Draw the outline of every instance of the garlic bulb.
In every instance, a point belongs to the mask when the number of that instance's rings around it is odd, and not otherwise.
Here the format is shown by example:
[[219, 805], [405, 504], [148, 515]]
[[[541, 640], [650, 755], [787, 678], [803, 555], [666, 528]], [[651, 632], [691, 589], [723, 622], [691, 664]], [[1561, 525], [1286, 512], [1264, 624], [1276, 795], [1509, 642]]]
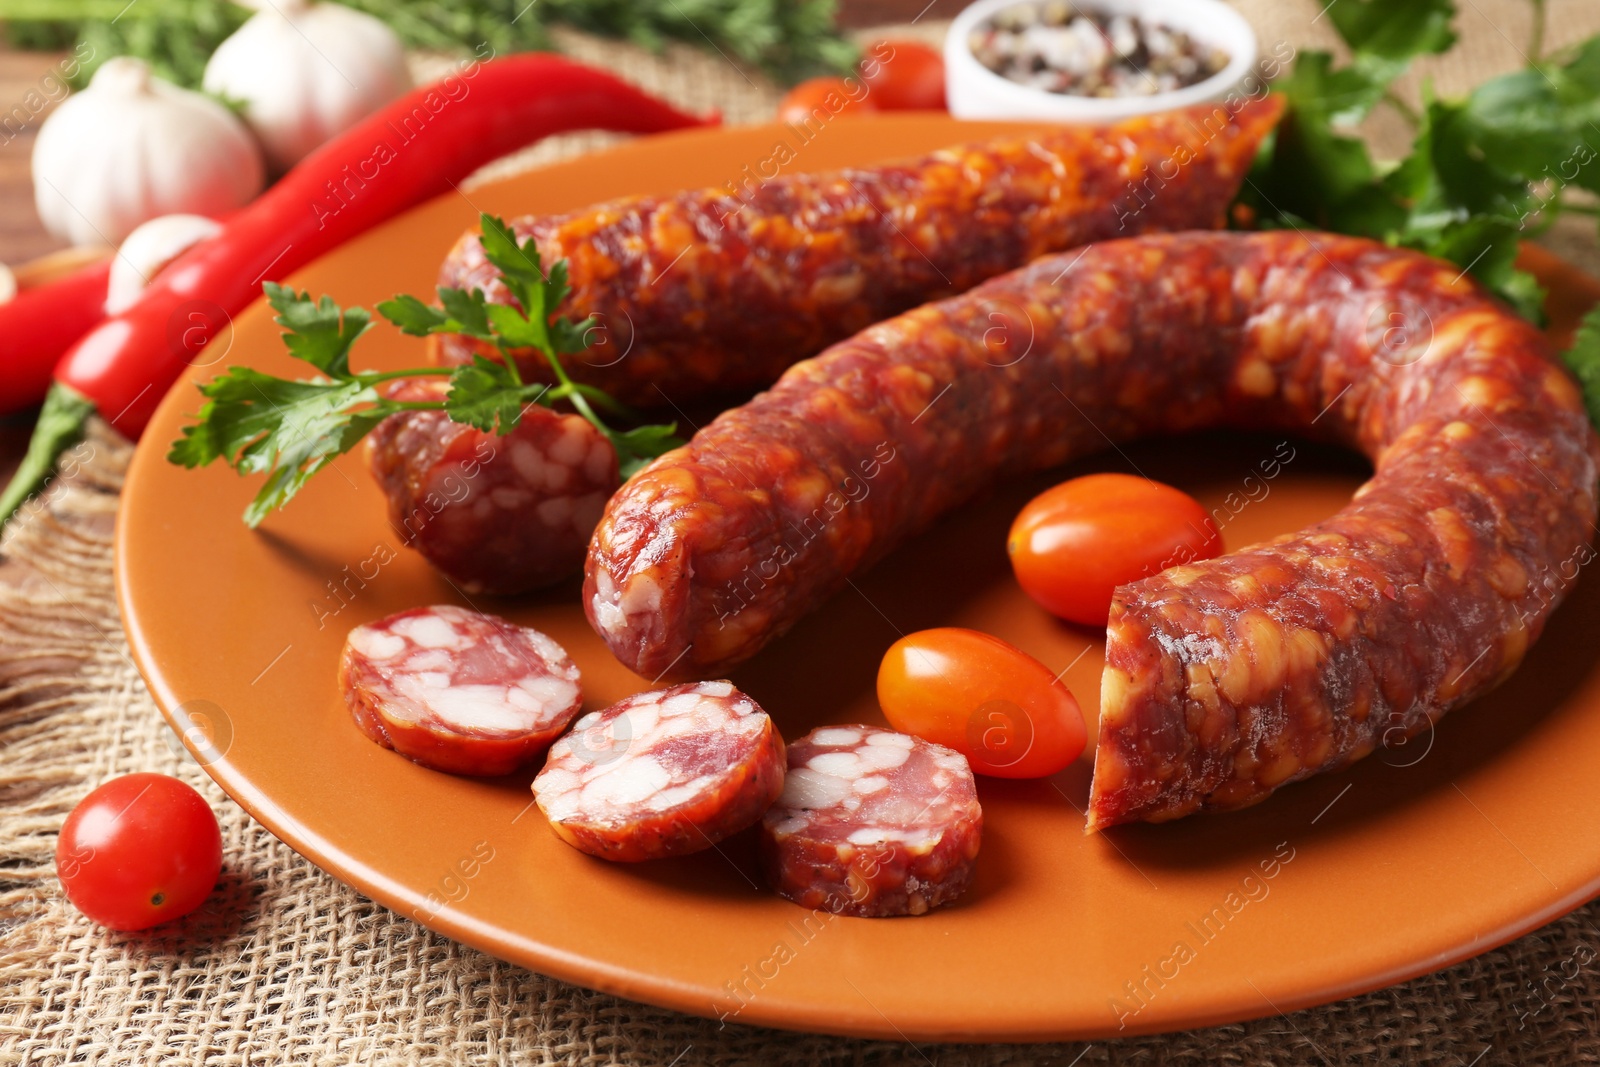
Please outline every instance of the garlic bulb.
[[152, 77], [147, 63], [119, 56], [104, 63], [84, 90], [69, 97], [42, 123], [31, 158], [37, 210], [48, 231], [79, 244], [117, 244], [143, 221], [171, 213], [224, 214], [250, 201], [262, 188], [264, 177], [259, 151], [247, 130], [229, 110], [209, 98]]
[[343, 131], [411, 87], [402, 44], [392, 29], [375, 17], [335, 3], [312, 3], [307, 0], [257, 0], [258, 11], [218, 47], [206, 67], [203, 83], [207, 91], [244, 103], [243, 117], [263, 145], [269, 164], [277, 172], [285, 171], [325, 141]]
[[108, 315], [118, 314], [134, 304], [150, 281], [164, 268], [198, 242], [210, 238], [222, 230], [222, 224], [213, 219], [196, 215], [179, 214], [158, 217], [140, 225], [123, 241], [111, 266], [105, 310]]

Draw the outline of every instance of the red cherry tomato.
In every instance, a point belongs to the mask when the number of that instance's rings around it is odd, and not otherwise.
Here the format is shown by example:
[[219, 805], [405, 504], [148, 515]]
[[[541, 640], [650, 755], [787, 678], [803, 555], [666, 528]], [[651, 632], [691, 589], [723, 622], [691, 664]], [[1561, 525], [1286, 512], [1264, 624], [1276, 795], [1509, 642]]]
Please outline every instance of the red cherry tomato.
[[820, 77], [802, 82], [790, 89], [780, 101], [778, 116], [780, 121], [815, 130], [836, 116], [877, 110], [865, 81], [858, 78]]
[[61, 828], [56, 855], [58, 875], [67, 896], [84, 915], [109, 928], [127, 931], [143, 929], [181, 917], [198, 907], [214, 889], [221, 867], [221, 834], [215, 817], [208, 803], [189, 785], [163, 774], [141, 773], [115, 778], [91, 792], [71, 812]]
[[946, 83], [944, 58], [938, 50], [920, 41], [897, 39], [876, 42], [864, 52], [860, 70], [871, 91], [868, 98], [881, 110], [946, 110]]
[[876, 685], [880, 706], [892, 727], [964, 753], [976, 773], [1008, 778], [1034, 778], [1054, 774], [1072, 763], [1082, 753], [1087, 733], [1077, 700], [1044, 664], [998, 638], [970, 629], [938, 628], [913, 633], [892, 645], [881, 663]]
[[1105, 626], [1115, 588], [1177, 565], [1215, 557], [1223, 552], [1222, 537], [1204, 507], [1190, 496], [1170, 486], [1132, 475], [1105, 473], [1069, 480], [1039, 495], [1022, 509], [1011, 527], [1007, 548], [1017, 580], [1029, 596], [1054, 615], [1086, 625]]

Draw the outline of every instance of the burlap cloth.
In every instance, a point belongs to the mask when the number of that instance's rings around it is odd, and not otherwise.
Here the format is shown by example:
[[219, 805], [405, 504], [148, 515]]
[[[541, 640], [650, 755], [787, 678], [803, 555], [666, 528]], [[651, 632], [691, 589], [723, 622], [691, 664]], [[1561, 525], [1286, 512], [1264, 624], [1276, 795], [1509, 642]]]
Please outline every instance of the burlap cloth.
[[[291, 851], [233, 804], [181, 750], [155, 708], [127, 654], [111, 585], [112, 528], [130, 446], [98, 429], [87, 442], [76, 474], [9, 530], [0, 552], [0, 753], [0, 1063], [13, 1064], [212, 1062], [223, 1064], [485, 1062], [603, 1064], [1141, 1064], [1394, 1063], [1440, 1065], [1600, 1064], [1600, 909], [1592, 904], [1502, 949], [1408, 984], [1285, 1017], [1160, 1037], [1056, 1046], [909, 1046], [718, 1025], [559, 983], [453, 943], [363, 898]], [[52, 859], [59, 824], [76, 801], [106, 778], [144, 769], [176, 774], [198, 787], [214, 804], [225, 839], [225, 883], [208, 907], [176, 926], [138, 937], [106, 932], [81, 917], [59, 892]], [[696, 109], [718, 105], [732, 122], [766, 118], [778, 93], [757, 75], [683, 47], [656, 57], [619, 44], [567, 37], [569, 49]], [[1442, 92], [1458, 91], [1516, 63], [1527, 34], [1527, 7], [1518, 0], [1462, 0], [1462, 44], [1448, 61], [1427, 66]], [[1315, 4], [1253, 0], [1244, 6], [1267, 45], [1326, 46], [1330, 30]], [[1550, 31], [1555, 44], [1600, 30], [1600, 2], [1551, 0]], [[604, 139], [569, 137], [501, 167], [519, 167], [587, 149]], [[1557, 247], [1596, 263], [1593, 228], [1564, 230]], [[915, 31], [936, 40], [955, 0], [944, 0]], [[1392, 152], [1404, 133], [1378, 119], [1373, 132]]]

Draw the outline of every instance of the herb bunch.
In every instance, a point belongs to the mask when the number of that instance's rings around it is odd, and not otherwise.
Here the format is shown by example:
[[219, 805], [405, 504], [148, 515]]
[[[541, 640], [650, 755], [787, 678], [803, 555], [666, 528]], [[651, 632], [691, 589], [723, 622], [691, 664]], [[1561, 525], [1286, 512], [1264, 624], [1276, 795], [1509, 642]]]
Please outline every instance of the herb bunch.
[[[485, 213], [481, 218], [483, 250], [517, 304], [490, 303], [481, 291], [439, 287], [436, 306], [404, 294], [378, 305], [378, 312], [408, 335], [460, 334], [490, 343], [502, 353], [499, 362], [476, 355], [472, 363], [448, 370], [438, 367], [359, 372], [350, 369], [350, 350], [372, 326], [371, 313], [360, 307], [342, 308], [326, 295], [319, 300], [272, 282], [263, 286], [290, 354], [321, 372], [315, 378], [290, 380], [236, 365], [199, 388], [207, 402], [170, 448], [168, 461], [193, 469], [220, 459], [241, 474], [266, 474], [266, 482], [244, 512], [245, 523], [253, 527], [296, 495], [312, 477], [355, 446], [386, 417], [403, 411], [436, 410], [485, 432], [511, 433], [529, 408], [565, 402], [606, 436], [615, 449], [624, 480], [657, 456], [682, 443], [672, 425], [641, 425], [625, 430], [614, 429], [595, 409], [635, 421], [637, 416], [600, 389], [572, 381], [560, 357], [585, 350], [594, 319], [576, 322], [555, 313], [570, 292], [564, 259], [544, 271], [533, 239], [520, 244], [506, 222]], [[441, 401], [402, 401], [384, 395], [381, 386], [397, 379], [448, 376], [450, 389]], [[557, 383], [523, 382], [512, 349], [537, 349]]]
[[[441, 50], [492, 48], [494, 53], [553, 49], [547, 26], [562, 22], [603, 36], [622, 37], [655, 49], [672, 39], [733, 55], [787, 84], [817, 73], [844, 73], [858, 57], [856, 48], [841, 35], [835, 24], [836, 0], [538, 0], [338, 0], [389, 22], [407, 46]], [[130, 6], [125, 0], [0, 0], [0, 20], [11, 43], [24, 47], [65, 48], [80, 40], [93, 46], [96, 60], [128, 54], [148, 61], [158, 76], [197, 89], [208, 57], [252, 12], [227, 0], [142, 0]], [[92, 75], [96, 62], [89, 62], [78, 77], [80, 84]]]
[[[1441, 99], [1426, 85], [1420, 110], [1408, 105], [1392, 87], [1415, 57], [1445, 52], [1455, 43], [1453, 0], [1340, 0], [1325, 11], [1351, 53], [1342, 65], [1328, 52], [1302, 51], [1290, 76], [1273, 85], [1288, 98], [1287, 116], [1258, 160], [1240, 198], [1262, 226], [1295, 226], [1362, 235], [1417, 249], [1456, 263], [1530, 319], [1539, 319], [1543, 295], [1532, 276], [1514, 267], [1518, 243], [1547, 229], [1562, 212], [1597, 214], [1597, 207], [1578, 191], [1600, 192], [1600, 35], [1551, 55], [1544, 47], [1544, 0], [1532, 0], [1533, 32], [1525, 47], [1527, 66], [1484, 82], [1462, 99]], [[1398, 161], [1376, 162], [1352, 128], [1378, 106], [1393, 108], [1414, 130], [1410, 154]]]
[[1600, 305], [1589, 311], [1575, 333], [1572, 346], [1562, 355], [1566, 364], [1578, 380], [1591, 422], [1600, 429]]

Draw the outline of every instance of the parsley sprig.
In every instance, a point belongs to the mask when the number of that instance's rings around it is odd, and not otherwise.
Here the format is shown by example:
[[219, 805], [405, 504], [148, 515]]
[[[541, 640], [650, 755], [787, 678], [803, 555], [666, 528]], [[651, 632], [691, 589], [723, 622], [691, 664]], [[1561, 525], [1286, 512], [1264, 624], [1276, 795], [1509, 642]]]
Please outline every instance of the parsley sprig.
[[[377, 312], [408, 335], [461, 334], [492, 344], [502, 353], [499, 361], [476, 355], [472, 363], [449, 370], [431, 367], [382, 372], [351, 370], [350, 349], [373, 326], [371, 313], [361, 307], [341, 308], [328, 295], [314, 301], [310, 294], [272, 283], [263, 286], [290, 354], [321, 372], [312, 379], [289, 380], [237, 365], [199, 388], [207, 402], [170, 448], [168, 461], [193, 469], [220, 459], [241, 474], [266, 474], [266, 482], [243, 514], [251, 528], [298, 493], [313, 476], [354, 447], [386, 417], [406, 410], [436, 410], [485, 432], [511, 433], [530, 406], [566, 402], [607, 437], [615, 448], [624, 480], [651, 460], [681, 443], [673, 425], [641, 425], [623, 431], [611, 427], [595, 409], [636, 421], [637, 415], [600, 389], [571, 380], [560, 357], [585, 350], [595, 319], [576, 321], [555, 314], [570, 292], [565, 260], [544, 271], [533, 239], [521, 243], [503, 220], [486, 214], [480, 217], [485, 258], [496, 268], [516, 304], [491, 303], [480, 289], [438, 288], [436, 306], [406, 294], [378, 304]], [[396, 379], [448, 375], [449, 389], [442, 401], [405, 401], [384, 396], [380, 386]], [[524, 382], [511, 351], [532, 348], [542, 355], [557, 383]]]
[[[1597, 208], [1579, 191], [1600, 192], [1600, 35], [1554, 54], [1546, 54], [1543, 38], [1543, 0], [1531, 0], [1535, 26], [1525, 49], [1528, 65], [1485, 82], [1461, 99], [1439, 99], [1426, 84], [1420, 110], [1403, 101], [1392, 85], [1416, 57], [1446, 52], [1456, 41], [1454, 0], [1341, 0], [1326, 12], [1351, 54], [1342, 65], [1328, 52], [1301, 51], [1291, 75], [1273, 86], [1287, 97], [1289, 111], [1240, 194], [1261, 225], [1325, 229], [1368, 236], [1454, 261], [1531, 320], [1540, 318], [1543, 295], [1533, 277], [1514, 266], [1519, 241], [1544, 231], [1561, 212], [1595, 214]], [[1353, 128], [1377, 106], [1393, 108], [1414, 130], [1410, 154], [1398, 161], [1375, 161]]]
[[1595, 306], [1583, 319], [1574, 336], [1572, 345], [1563, 355], [1564, 360], [1579, 382], [1591, 421], [1600, 428], [1600, 306]]
[[[788, 84], [819, 73], [848, 73], [859, 52], [836, 24], [836, 0], [544, 0], [535, 4], [525, 0], [341, 0], [344, 4], [385, 20], [409, 47], [430, 51], [476, 50], [478, 55], [552, 49], [551, 25], [564, 24], [604, 36], [625, 38], [658, 52], [670, 39], [733, 56]], [[80, 54], [88, 57], [72, 80], [80, 89], [103, 59], [128, 54], [148, 60], [161, 77], [198, 90], [206, 63], [215, 48], [263, 4], [223, 0], [0, 0], [0, 37], [25, 49], [68, 50], [76, 36]]]

